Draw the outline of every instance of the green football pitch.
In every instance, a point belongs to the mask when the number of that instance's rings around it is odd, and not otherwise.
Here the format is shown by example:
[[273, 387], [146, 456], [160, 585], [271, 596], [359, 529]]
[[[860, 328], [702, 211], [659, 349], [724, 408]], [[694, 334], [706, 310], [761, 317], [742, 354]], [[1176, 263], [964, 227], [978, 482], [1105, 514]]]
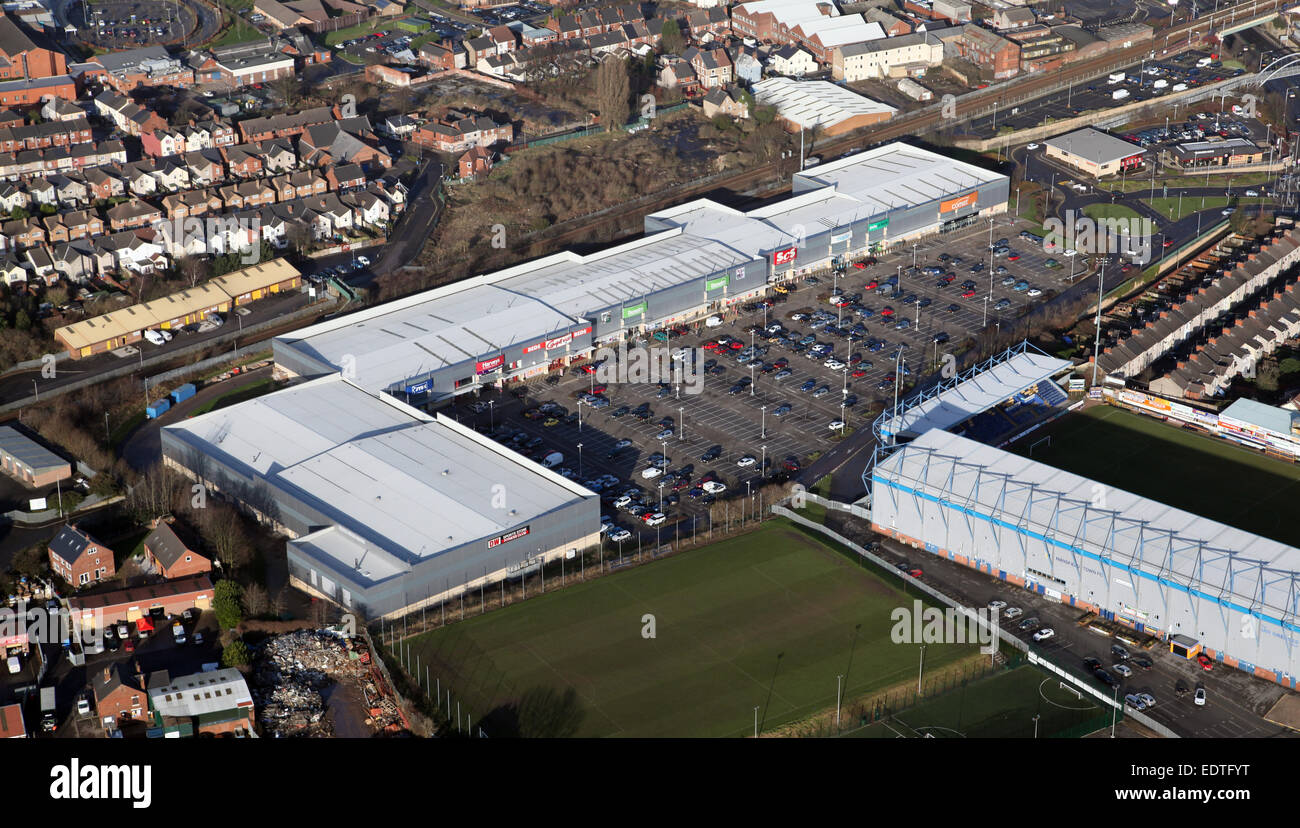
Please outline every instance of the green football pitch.
[[[1290, 511], [1300, 494], [1300, 466], [1216, 438], [1186, 430], [1138, 413], [1103, 404], [1068, 415], [1011, 447], [1016, 452], [1032, 459], [1289, 545], [1300, 546], [1300, 521], [1296, 521]], [[1050, 443], [1041, 442], [1044, 435], [1051, 435]]]
[[1061, 679], [1037, 667], [1025, 665], [1009, 671], [1001, 672], [952, 690], [933, 700], [924, 701], [894, 715], [843, 734], [852, 738], [1015, 738], [1049, 737], [1057, 735], [1082, 736], [1088, 731], [1108, 725], [1110, 709], [1085, 693], [1063, 688]]
[[[661, 736], [745, 736], [753, 734], [756, 707], [761, 732], [835, 706], [838, 676], [843, 676], [845, 699], [911, 680], [917, 675], [919, 645], [892, 643], [890, 611], [911, 605], [916, 596], [904, 592], [898, 579], [873, 571], [788, 522], [776, 520], [754, 532], [649, 564], [566, 588], [410, 639], [411, 657], [428, 666], [430, 679], [468, 710], [488, 735]], [[926, 645], [926, 672], [977, 653], [977, 645]]]

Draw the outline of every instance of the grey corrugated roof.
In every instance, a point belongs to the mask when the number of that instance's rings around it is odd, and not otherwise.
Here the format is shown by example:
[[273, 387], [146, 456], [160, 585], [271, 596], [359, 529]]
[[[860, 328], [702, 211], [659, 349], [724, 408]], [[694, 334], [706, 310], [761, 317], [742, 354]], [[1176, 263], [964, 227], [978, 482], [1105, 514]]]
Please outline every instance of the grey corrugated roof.
[[11, 455], [37, 473], [56, 468], [70, 466], [69, 461], [23, 434], [11, 426], [0, 426], [0, 451]]

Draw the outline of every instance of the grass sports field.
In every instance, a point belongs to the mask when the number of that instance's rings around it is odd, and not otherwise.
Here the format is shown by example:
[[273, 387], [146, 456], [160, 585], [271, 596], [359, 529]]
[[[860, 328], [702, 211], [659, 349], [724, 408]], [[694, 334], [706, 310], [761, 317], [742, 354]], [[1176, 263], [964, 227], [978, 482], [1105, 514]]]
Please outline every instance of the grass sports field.
[[1019, 454], [1029, 455], [1029, 447], [1048, 433], [1052, 442], [1033, 447], [1033, 459], [1293, 546], [1300, 546], [1300, 525], [1290, 511], [1300, 496], [1300, 466], [1272, 458], [1219, 439], [1181, 429], [1147, 416], [1108, 405], [1097, 405], [1069, 415], [1011, 448]]
[[1034, 738], [1036, 724], [1040, 738], [1053, 736], [1091, 721], [1095, 724], [1109, 710], [1090, 696], [1061, 688], [1061, 680], [1039, 668], [1026, 665], [970, 683], [967, 687], [948, 692], [934, 700], [916, 705], [895, 715], [845, 734], [855, 738], [911, 738], [931, 736], [939, 738]]
[[[867, 570], [826, 544], [784, 521], [772, 521], [756, 532], [551, 593], [410, 639], [411, 650], [474, 716], [488, 734], [607, 736], [745, 736], [753, 733], [756, 706], [762, 731], [835, 706], [837, 676], [845, 675], [846, 698], [915, 678], [920, 647], [890, 641], [892, 609], [912, 605], [915, 596], [904, 593], [898, 580]], [[926, 672], [978, 652], [976, 645], [926, 645]], [[655, 638], [642, 638], [645, 614], [654, 615]]]

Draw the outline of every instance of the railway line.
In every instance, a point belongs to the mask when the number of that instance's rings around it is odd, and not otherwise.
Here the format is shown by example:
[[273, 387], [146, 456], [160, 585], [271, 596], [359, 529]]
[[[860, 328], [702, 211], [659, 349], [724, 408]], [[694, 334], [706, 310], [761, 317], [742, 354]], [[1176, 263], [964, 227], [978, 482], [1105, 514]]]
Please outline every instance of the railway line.
[[[1241, 25], [1236, 21], [1261, 18], [1287, 6], [1282, 0], [1265, 0], [1261, 2], [1242, 2], [1205, 17], [1183, 23], [1156, 35], [1152, 40], [1074, 64], [1061, 72], [1019, 77], [956, 97], [950, 112], [945, 112], [943, 102], [818, 145], [815, 152], [825, 157], [836, 157], [847, 152], [914, 135], [927, 135], [1063, 89], [1137, 63], [1153, 54], [1161, 59], [1198, 46], [1219, 27]], [[528, 240], [530, 256], [541, 255], [562, 246], [616, 240], [620, 232], [626, 235], [632, 219], [721, 189], [740, 194], [778, 195], [790, 188], [779, 173], [782, 163], [776, 161], [746, 170], [662, 191], [649, 198], [625, 203], [607, 211], [564, 221]]]

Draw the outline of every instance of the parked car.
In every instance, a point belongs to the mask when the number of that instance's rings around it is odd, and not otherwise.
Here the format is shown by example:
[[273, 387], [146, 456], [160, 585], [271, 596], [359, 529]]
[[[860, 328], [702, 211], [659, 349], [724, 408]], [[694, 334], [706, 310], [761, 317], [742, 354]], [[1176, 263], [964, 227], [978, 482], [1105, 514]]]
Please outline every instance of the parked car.
[[1194, 703], [1198, 706], [1203, 706], [1206, 704], [1207, 696], [1204, 687], [1197, 687], [1194, 694]]

